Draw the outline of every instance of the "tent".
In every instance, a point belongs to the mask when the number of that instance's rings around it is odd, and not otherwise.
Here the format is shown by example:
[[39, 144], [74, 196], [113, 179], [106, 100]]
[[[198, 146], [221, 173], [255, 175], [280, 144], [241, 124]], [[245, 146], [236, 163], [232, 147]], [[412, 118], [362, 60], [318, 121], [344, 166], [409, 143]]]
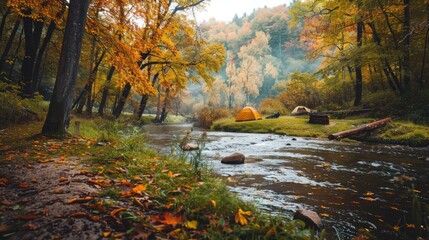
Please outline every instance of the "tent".
[[258, 120], [262, 119], [261, 115], [259, 113], [255, 108], [251, 107], [244, 107], [236, 116], [236, 122], [245, 121]]
[[294, 115], [302, 115], [310, 113], [311, 111], [310, 109], [304, 106], [297, 106], [292, 112], [291, 114]]

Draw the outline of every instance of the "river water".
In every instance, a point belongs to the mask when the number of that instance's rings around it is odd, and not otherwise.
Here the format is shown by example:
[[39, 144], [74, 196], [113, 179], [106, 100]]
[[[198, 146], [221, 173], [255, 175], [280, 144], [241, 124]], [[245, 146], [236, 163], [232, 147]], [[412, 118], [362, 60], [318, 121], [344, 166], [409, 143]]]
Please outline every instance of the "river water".
[[[203, 157], [213, 171], [224, 178], [232, 191], [237, 193], [241, 198], [253, 202], [268, 213], [291, 218], [297, 208], [309, 209], [318, 212], [327, 229], [327, 239], [353, 239], [360, 231], [368, 230], [378, 239], [397, 239], [401, 235], [392, 228], [399, 225], [402, 231], [407, 228], [404, 219], [411, 211], [412, 190], [421, 197], [424, 203], [429, 204], [429, 148], [414, 148], [392, 145], [337, 142], [269, 134], [258, 134], [219, 132], [208, 131]], [[167, 124], [165, 125], [147, 125], [143, 127], [149, 145], [163, 152], [169, 152], [175, 141], [192, 129], [191, 137], [195, 142], [205, 130], [192, 128], [191, 124]], [[241, 152], [248, 158], [256, 159], [256, 161], [240, 165], [228, 165], [220, 163], [220, 158], [235, 152]]]

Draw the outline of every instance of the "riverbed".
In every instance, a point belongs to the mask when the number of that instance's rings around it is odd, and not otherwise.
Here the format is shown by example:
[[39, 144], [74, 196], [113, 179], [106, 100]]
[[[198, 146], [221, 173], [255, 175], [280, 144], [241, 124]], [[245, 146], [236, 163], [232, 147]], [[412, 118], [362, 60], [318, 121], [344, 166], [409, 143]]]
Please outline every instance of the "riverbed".
[[[398, 237], [398, 232], [395, 226], [406, 228], [404, 217], [410, 215], [412, 195], [417, 193], [425, 204], [429, 204], [429, 148], [412, 148], [404, 146], [341, 142], [303, 138], [270, 134], [260, 134], [216, 132], [193, 128], [191, 124], [165, 124], [161, 125], [147, 125], [143, 127], [148, 144], [161, 152], [168, 153], [175, 142], [189, 132], [192, 140], [196, 142], [203, 132], [207, 134], [202, 158], [214, 172], [225, 179], [231, 190], [244, 199], [255, 203], [268, 214], [280, 215], [290, 219], [297, 208], [309, 209], [318, 212], [325, 225], [329, 238], [338, 236], [342, 239], [351, 239], [361, 231], [368, 231], [379, 239], [394, 239]], [[240, 152], [255, 161], [241, 165], [228, 165], [219, 163], [221, 158], [235, 152]]]

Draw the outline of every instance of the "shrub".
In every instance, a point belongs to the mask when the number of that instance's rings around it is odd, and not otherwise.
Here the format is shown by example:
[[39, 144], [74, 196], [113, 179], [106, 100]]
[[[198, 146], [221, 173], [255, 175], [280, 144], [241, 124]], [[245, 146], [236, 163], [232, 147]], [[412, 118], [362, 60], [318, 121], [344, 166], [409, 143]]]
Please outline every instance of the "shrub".
[[195, 126], [200, 127], [206, 128], [210, 128], [210, 127], [214, 121], [218, 119], [227, 117], [231, 115], [230, 110], [223, 108], [213, 108], [205, 107], [197, 113], [197, 121], [195, 125]]
[[0, 82], [0, 115], [1, 113], [0, 121], [0, 125], [5, 126], [13, 124], [28, 122], [37, 120], [41, 120], [43, 115], [42, 113], [43, 111], [41, 105], [42, 105], [43, 97], [37, 94], [33, 99], [28, 99], [22, 98], [18, 95], [20, 91], [20, 87], [15, 85]]
[[286, 114], [289, 112], [279, 100], [275, 99], [268, 98], [264, 100], [263, 100], [260, 105], [260, 110], [262, 114], [273, 114], [278, 112], [281, 114]]

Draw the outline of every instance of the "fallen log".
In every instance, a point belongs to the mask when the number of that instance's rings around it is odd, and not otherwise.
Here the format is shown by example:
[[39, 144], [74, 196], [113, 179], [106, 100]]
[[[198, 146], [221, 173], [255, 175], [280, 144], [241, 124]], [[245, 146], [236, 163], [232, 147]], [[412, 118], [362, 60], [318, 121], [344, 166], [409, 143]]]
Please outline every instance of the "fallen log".
[[328, 139], [332, 140], [337, 139], [343, 138], [352, 135], [354, 135], [369, 131], [380, 127], [385, 125], [386, 124], [391, 120], [390, 116], [389, 118], [385, 118], [374, 122], [363, 125], [353, 129], [340, 132], [328, 135]]

